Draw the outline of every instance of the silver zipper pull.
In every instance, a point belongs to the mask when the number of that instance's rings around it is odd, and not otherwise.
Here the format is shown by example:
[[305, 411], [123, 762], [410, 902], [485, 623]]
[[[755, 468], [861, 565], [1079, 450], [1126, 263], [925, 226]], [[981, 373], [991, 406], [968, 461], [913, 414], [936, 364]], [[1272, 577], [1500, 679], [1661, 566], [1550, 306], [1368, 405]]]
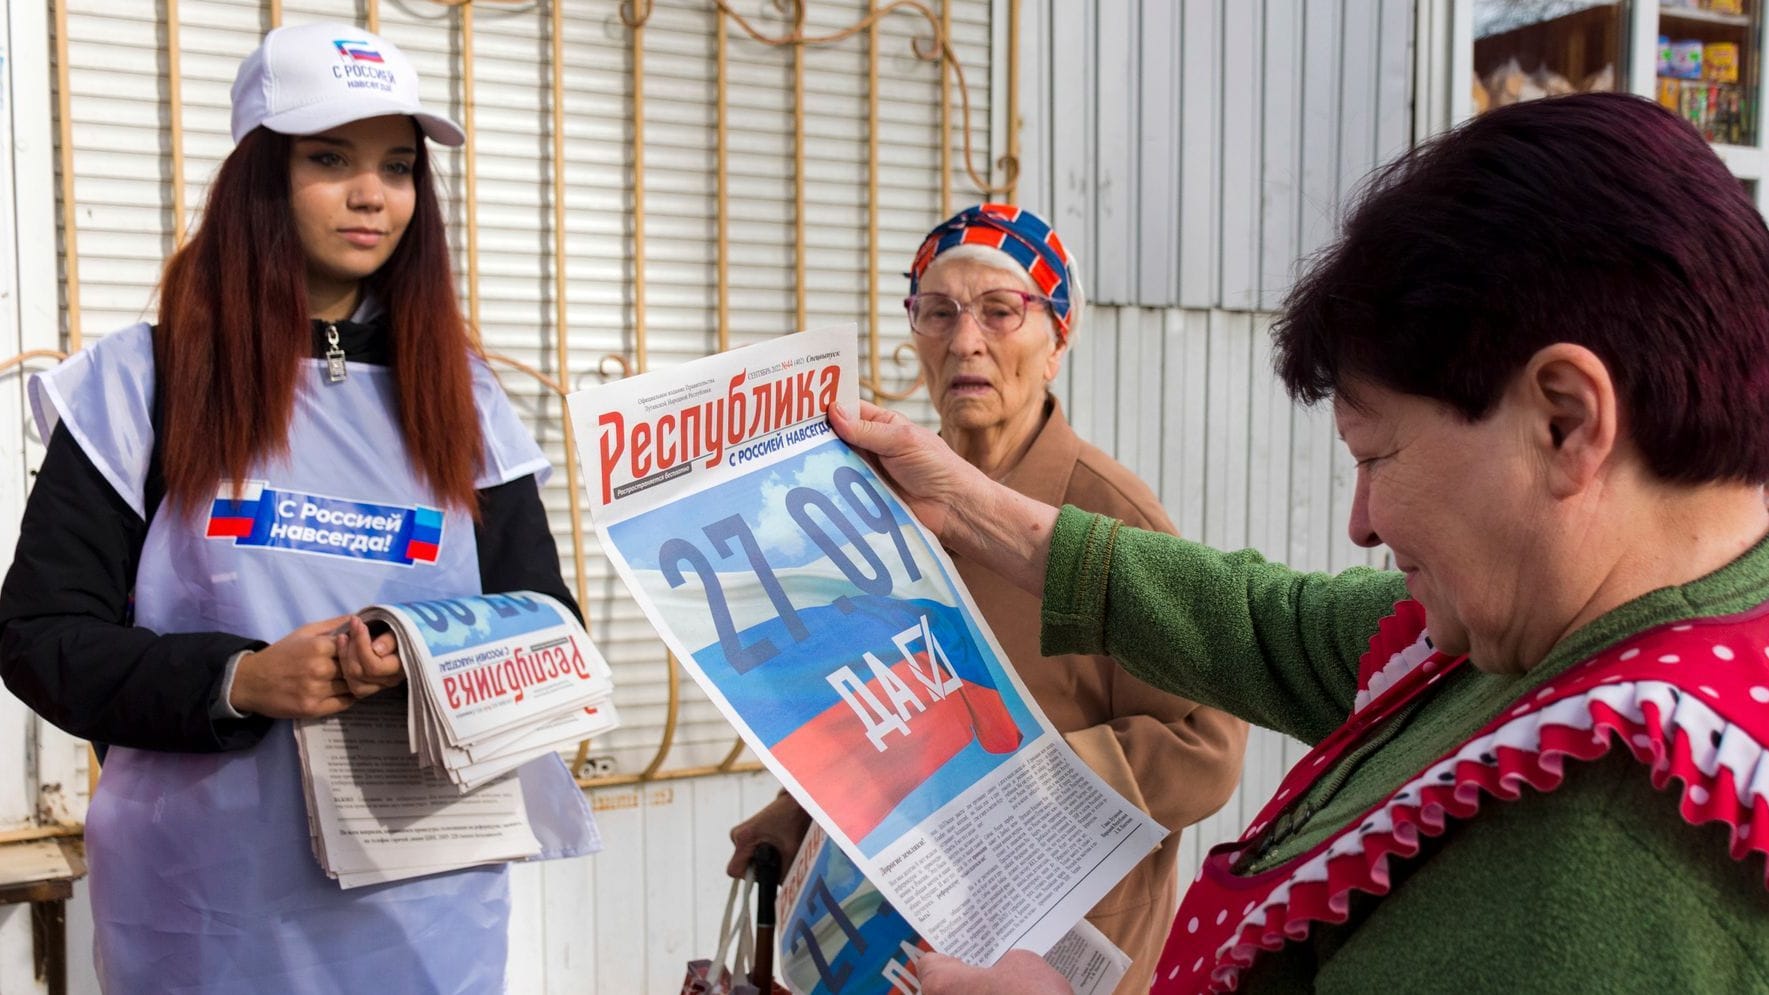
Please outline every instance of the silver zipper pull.
[[327, 365], [327, 378], [330, 383], [343, 382], [347, 377], [346, 354], [340, 345], [340, 338], [335, 324], [328, 323], [326, 336], [329, 348], [325, 354]]

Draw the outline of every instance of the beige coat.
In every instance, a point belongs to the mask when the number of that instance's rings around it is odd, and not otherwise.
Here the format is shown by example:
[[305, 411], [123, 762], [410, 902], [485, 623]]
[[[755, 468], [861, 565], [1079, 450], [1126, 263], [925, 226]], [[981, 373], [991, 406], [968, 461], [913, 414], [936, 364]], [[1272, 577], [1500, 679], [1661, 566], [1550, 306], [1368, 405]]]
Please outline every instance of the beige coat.
[[[1039, 652], [1040, 600], [979, 565], [954, 556], [960, 575], [1034, 698], [1082, 758], [1101, 776], [1173, 832], [1087, 915], [1088, 920], [1135, 960], [1116, 992], [1146, 992], [1178, 903], [1175, 868], [1180, 830], [1215, 812], [1228, 800], [1240, 776], [1247, 733], [1246, 724], [1224, 713], [1157, 690], [1124, 672], [1110, 657], [1073, 655], [1046, 659]], [[1072, 504], [1084, 510], [1108, 514], [1136, 527], [1178, 534], [1149, 487], [1122, 465], [1075, 434], [1053, 397], [1047, 403], [1047, 419], [1024, 458], [1000, 480], [1013, 490], [1052, 505]]]

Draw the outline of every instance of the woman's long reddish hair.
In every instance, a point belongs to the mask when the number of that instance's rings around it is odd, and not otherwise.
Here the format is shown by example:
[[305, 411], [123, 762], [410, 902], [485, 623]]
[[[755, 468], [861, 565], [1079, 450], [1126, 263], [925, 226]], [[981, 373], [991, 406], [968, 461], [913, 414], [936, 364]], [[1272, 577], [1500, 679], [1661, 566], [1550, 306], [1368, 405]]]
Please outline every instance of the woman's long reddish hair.
[[[256, 458], [286, 454], [301, 361], [312, 355], [305, 258], [290, 214], [290, 137], [260, 127], [243, 138], [222, 165], [211, 186], [201, 225], [165, 266], [154, 347], [166, 496], [183, 513], [201, 510], [224, 482], [242, 483]], [[477, 516], [475, 480], [483, 445], [473, 393], [470, 355], [478, 353], [459, 311], [440, 207], [433, 186], [427, 148], [420, 136], [414, 171], [416, 201], [413, 216], [394, 254], [366, 283], [390, 315], [390, 350], [401, 429], [410, 460], [441, 501]]]

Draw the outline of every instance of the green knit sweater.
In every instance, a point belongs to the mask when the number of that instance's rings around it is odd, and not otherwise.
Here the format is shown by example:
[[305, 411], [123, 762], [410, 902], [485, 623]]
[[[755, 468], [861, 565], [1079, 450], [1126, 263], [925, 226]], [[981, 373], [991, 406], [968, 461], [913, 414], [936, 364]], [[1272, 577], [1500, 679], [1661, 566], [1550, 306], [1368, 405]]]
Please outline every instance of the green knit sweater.
[[[1343, 925], [1315, 924], [1308, 940], [1260, 957], [1244, 980], [1242, 991], [1395, 992], [1769, 992], [1769, 898], [1762, 861], [1733, 862], [1720, 824], [1691, 827], [1677, 813], [1675, 796], [1652, 789], [1647, 768], [1619, 748], [1590, 764], [1571, 762], [1562, 787], [1507, 803], [1487, 800], [1477, 817], [1452, 827], [1413, 859], [1391, 863], [1394, 887], [1386, 897], [1358, 896]], [[1139, 679], [1314, 744], [1348, 719], [1356, 691], [1357, 663], [1381, 619], [1407, 594], [1400, 574], [1357, 568], [1335, 575], [1295, 572], [1249, 551], [1226, 553], [1170, 536], [1114, 526], [1106, 519], [1065, 506], [1055, 528], [1043, 598], [1044, 653], [1110, 653]], [[1335, 832], [1542, 683], [1631, 634], [1667, 621], [1741, 612], [1769, 600], [1768, 539], [1722, 569], [1686, 585], [1649, 592], [1578, 630], [1523, 676], [1490, 675], [1465, 666], [1325, 773], [1274, 829], [1280, 841], [1252, 870], [1263, 870], [1292, 859]]]

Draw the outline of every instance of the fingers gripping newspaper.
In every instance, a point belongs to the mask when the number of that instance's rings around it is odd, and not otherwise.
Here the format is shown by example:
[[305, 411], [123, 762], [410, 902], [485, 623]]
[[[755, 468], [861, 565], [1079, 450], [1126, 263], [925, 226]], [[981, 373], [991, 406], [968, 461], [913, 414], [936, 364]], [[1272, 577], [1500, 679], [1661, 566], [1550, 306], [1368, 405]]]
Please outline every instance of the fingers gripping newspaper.
[[592, 518], [606, 552], [664, 640], [761, 759], [910, 926], [936, 950], [988, 964], [1016, 946], [1046, 952], [1165, 835], [1165, 830], [1105, 784], [1071, 751], [1021, 683], [943, 551], [871, 468], [830, 431], [824, 412], [836, 400], [856, 411], [856, 329], [851, 326], [794, 335], [572, 394], [567, 400], [587, 478]]
[[314, 848], [321, 866], [346, 889], [463, 867], [533, 857], [543, 849], [530, 824], [518, 767], [618, 726], [611, 670], [574, 617], [555, 599], [532, 591], [369, 606], [358, 614], [368, 623], [386, 623], [397, 640], [407, 682], [368, 698], [329, 718], [295, 723]]

